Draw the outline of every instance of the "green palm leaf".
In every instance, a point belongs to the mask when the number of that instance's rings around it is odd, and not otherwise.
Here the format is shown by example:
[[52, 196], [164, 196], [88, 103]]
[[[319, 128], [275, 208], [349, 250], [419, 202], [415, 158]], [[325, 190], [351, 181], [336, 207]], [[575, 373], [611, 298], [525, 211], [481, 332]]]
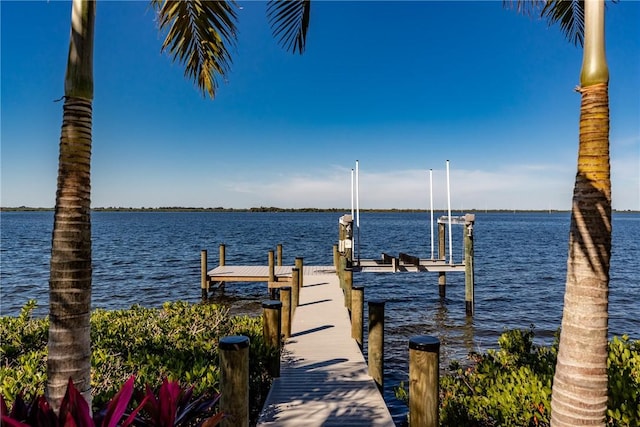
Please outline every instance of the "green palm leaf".
[[549, 26], [559, 23], [561, 30], [567, 39], [573, 44], [582, 46], [584, 41], [584, 0], [503, 0], [503, 5], [512, 8], [516, 8], [518, 12], [527, 15], [538, 15], [542, 18], [547, 20]]
[[307, 31], [309, 26], [310, 16], [310, 0], [270, 0], [267, 4], [267, 18], [272, 29], [273, 35], [281, 46], [292, 53], [303, 53], [305, 49]]
[[151, 4], [158, 12], [158, 24], [161, 31], [168, 29], [167, 34], [162, 46], [162, 52], [168, 51], [173, 59], [185, 65], [185, 76], [194, 81], [202, 93], [214, 98], [219, 79], [224, 77], [229, 72], [232, 59], [229, 50], [234, 47], [237, 39], [236, 23], [237, 17], [235, 1], [212, 1], [192, 0], [186, 1], [152, 0]]

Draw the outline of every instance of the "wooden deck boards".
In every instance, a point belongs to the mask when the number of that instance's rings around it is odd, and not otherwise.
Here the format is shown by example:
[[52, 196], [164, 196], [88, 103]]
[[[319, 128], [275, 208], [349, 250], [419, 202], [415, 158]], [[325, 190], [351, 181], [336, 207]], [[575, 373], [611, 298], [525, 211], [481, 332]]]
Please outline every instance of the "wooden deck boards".
[[300, 293], [300, 304], [296, 311], [292, 324], [292, 336], [287, 340], [283, 352], [280, 378], [275, 379], [257, 425], [267, 427], [276, 426], [395, 426], [384, 401], [373, 380], [368, 376], [366, 362], [356, 342], [351, 337], [351, 328], [348, 312], [344, 306], [343, 294], [333, 267], [304, 267], [304, 285]]

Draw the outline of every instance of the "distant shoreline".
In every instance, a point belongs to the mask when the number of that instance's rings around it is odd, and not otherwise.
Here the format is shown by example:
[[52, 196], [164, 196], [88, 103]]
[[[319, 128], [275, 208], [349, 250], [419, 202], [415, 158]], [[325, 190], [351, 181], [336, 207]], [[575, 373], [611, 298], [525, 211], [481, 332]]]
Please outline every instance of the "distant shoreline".
[[[217, 207], [213, 208], [193, 207], [170, 207], [148, 208], [143, 207], [139, 208], [125, 207], [98, 207], [91, 210], [94, 212], [280, 212], [284, 213], [301, 212], [336, 213], [341, 213], [350, 212], [351, 208], [289, 208], [267, 207], [237, 208], [229, 208]], [[463, 211], [466, 213], [570, 213], [570, 210], [540, 209], [469, 209]], [[431, 211], [427, 209], [377, 209], [360, 209], [360, 212], [389, 213], [426, 213]], [[55, 208], [19, 206], [21, 207], [0, 207], [0, 212], [24, 212], [53, 211]], [[614, 213], [640, 213], [640, 211], [634, 210], [613, 210]], [[435, 211], [440, 212], [446, 211], [446, 209], [435, 209]], [[454, 212], [461, 212], [457, 208]]]

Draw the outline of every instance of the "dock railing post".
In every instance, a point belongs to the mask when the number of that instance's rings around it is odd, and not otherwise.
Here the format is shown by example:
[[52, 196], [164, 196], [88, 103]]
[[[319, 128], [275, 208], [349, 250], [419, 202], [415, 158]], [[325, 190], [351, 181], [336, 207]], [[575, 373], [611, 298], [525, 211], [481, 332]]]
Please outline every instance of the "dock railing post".
[[474, 312], [474, 289], [475, 285], [474, 274], [474, 254], [473, 233], [475, 218], [475, 214], [466, 214], [465, 217], [464, 237], [465, 259], [465, 296], [466, 316], [473, 316]]
[[294, 266], [298, 268], [299, 270], [299, 286], [301, 289], [304, 285], [304, 279], [303, 270], [304, 264], [303, 257], [296, 257], [295, 259]]
[[[446, 258], [445, 238], [446, 232], [445, 224], [438, 222], [438, 260], [445, 260]], [[439, 295], [442, 299], [446, 297], [446, 272], [438, 272]]]
[[270, 300], [262, 302], [263, 312], [263, 336], [267, 347], [277, 350], [277, 351], [272, 360], [269, 361], [268, 365], [271, 376], [275, 378], [280, 376], [280, 355], [281, 333], [281, 321], [282, 301]]
[[368, 332], [368, 372], [377, 385], [380, 392], [382, 393], [384, 388], [384, 323], [385, 301], [381, 300], [373, 300], [368, 302], [369, 327]]
[[225, 244], [220, 244], [219, 247], [219, 266], [225, 266], [226, 259], [226, 248]]
[[249, 347], [250, 341], [248, 337], [244, 336], [229, 336], [221, 338], [219, 342], [220, 360], [220, 411], [226, 415], [221, 422], [221, 426], [226, 427], [249, 427]]
[[281, 317], [281, 331], [285, 339], [289, 338], [291, 335], [291, 328], [292, 306], [291, 302], [292, 286], [284, 286], [280, 288], [280, 300], [282, 304]]
[[334, 268], [335, 268], [337, 272], [339, 267], [338, 261], [339, 263], [339, 257], [338, 244], [334, 244], [333, 247], [333, 258]]
[[299, 304], [300, 285], [299, 280], [299, 270], [296, 266], [292, 268], [291, 295], [291, 304], [292, 318], [294, 314]]
[[437, 337], [422, 335], [411, 337], [409, 343], [409, 427], [438, 427], [439, 423], [439, 355], [440, 343]]
[[278, 266], [282, 266], [283, 252], [283, 245], [281, 244], [277, 244], [276, 251], [276, 265]]
[[207, 273], [207, 250], [201, 250], [201, 297], [203, 301], [207, 301], [208, 297], [208, 291], [209, 285]]
[[354, 338], [362, 351], [363, 345], [363, 322], [364, 290], [364, 286], [352, 286], [351, 302], [352, 303], [351, 314], [352, 338]]

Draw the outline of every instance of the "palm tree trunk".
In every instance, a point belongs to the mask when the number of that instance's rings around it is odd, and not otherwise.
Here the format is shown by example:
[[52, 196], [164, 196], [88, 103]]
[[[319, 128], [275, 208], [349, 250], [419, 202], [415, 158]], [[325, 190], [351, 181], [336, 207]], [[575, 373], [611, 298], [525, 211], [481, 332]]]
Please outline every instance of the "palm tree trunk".
[[552, 426], [604, 426], [607, 406], [608, 291], [611, 245], [611, 189], [610, 174], [608, 73], [604, 51], [604, 5], [602, 1], [586, 0], [585, 5], [585, 55], [581, 76], [581, 102], [578, 168], [573, 197], [565, 296], [559, 350], [552, 392]]
[[47, 399], [57, 413], [70, 377], [91, 406], [91, 358], [90, 335], [91, 277], [90, 167], [92, 136], [93, 60], [93, 33], [95, 17], [95, 2], [74, 0], [72, 7], [72, 27], [65, 87], [65, 99], [60, 144], [59, 164], [50, 271], [50, 305], [49, 312], [50, 322], [47, 365]]

